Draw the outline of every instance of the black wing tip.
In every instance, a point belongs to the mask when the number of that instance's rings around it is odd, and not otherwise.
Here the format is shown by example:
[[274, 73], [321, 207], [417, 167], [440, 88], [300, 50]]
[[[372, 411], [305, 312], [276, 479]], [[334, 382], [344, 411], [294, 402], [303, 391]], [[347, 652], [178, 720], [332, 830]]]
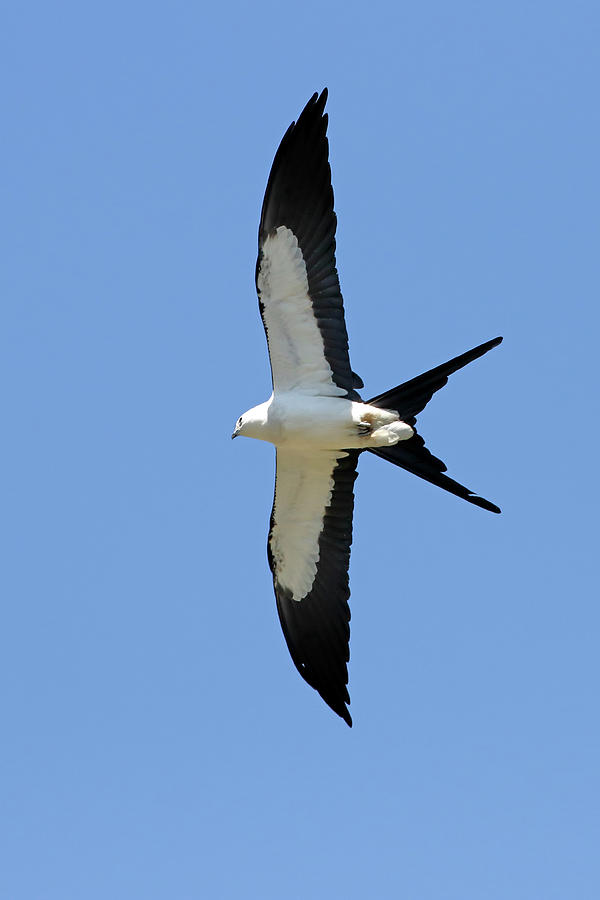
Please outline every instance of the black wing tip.
[[335, 712], [351, 729], [353, 724], [351, 715], [345, 703], [329, 702], [321, 693], [321, 697], [334, 713]]
[[314, 92], [302, 110], [296, 122], [292, 122], [288, 131], [299, 125], [303, 121], [310, 117], [327, 119], [327, 115], [324, 110], [328, 97], [328, 90], [325, 86], [319, 95], [319, 92]]

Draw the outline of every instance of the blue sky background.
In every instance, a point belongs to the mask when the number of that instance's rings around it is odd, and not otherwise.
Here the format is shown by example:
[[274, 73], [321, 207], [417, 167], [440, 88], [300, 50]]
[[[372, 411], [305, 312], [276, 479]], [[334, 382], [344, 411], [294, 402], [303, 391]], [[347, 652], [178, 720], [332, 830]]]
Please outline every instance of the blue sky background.
[[[2, 12], [1, 250], [2, 536], [0, 662], [0, 900], [202, 900], [206, 898], [410, 898], [416, 900], [595, 900], [600, 894], [597, 525], [599, 208], [598, 7], [594, 2], [306, 3], [19, 3]], [[504, 345], [453, 378], [420, 419], [420, 429], [454, 476], [504, 508], [496, 518], [374, 458], [360, 461], [352, 560], [351, 732], [304, 683], [291, 664], [278, 624], [265, 550], [275, 455], [267, 444], [229, 439], [237, 415], [270, 394], [268, 361], [253, 285], [258, 213], [272, 157], [284, 131], [311, 94], [329, 86], [331, 157], [339, 223], [338, 257], [354, 366], [373, 395], [500, 333]]]

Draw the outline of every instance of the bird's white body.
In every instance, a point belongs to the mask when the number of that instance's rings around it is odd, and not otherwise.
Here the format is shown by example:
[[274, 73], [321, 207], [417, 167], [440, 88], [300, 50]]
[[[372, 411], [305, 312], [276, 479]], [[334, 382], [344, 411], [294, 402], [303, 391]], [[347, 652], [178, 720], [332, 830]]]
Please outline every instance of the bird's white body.
[[280, 448], [308, 451], [323, 450], [363, 449], [393, 445], [414, 435], [412, 427], [401, 421], [397, 413], [338, 397], [321, 397], [294, 392], [274, 392], [269, 400], [249, 410], [238, 421], [233, 436], [242, 435], [270, 442]]

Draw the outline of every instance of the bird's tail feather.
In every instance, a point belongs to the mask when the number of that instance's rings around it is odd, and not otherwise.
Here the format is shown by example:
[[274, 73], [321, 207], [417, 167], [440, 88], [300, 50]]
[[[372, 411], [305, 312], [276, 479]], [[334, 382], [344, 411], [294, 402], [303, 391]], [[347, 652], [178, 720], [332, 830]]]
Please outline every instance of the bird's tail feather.
[[448, 377], [469, 363], [480, 357], [502, 342], [502, 337], [498, 337], [474, 348], [425, 373], [418, 376], [367, 401], [369, 405], [397, 411], [402, 421], [412, 426], [416, 422], [416, 417], [425, 407], [435, 392], [447, 384]]
[[416, 432], [413, 437], [392, 446], [379, 448], [369, 448], [369, 451], [392, 463], [453, 494], [477, 506], [495, 513], [501, 513], [500, 508], [491, 502], [477, 495], [469, 489], [444, 474], [446, 467], [443, 462], [431, 454], [425, 446], [423, 438]]
[[[435, 392], [447, 383], [449, 375], [483, 355], [502, 341], [502, 337], [498, 337], [479, 346], [419, 376], [369, 400], [369, 405], [397, 411], [402, 421], [414, 427], [416, 423], [416, 417], [425, 407]], [[424, 440], [416, 431], [412, 438], [392, 446], [368, 449], [373, 453], [412, 473], [477, 506], [495, 513], [501, 512], [498, 506], [475, 494], [467, 488], [445, 475], [446, 467], [442, 461], [431, 454], [425, 446]]]

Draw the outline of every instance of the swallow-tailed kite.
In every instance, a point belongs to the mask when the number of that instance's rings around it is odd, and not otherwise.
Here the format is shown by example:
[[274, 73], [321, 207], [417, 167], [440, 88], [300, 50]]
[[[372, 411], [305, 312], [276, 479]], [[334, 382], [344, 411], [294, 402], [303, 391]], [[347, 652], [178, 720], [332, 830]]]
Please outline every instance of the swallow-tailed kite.
[[499, 514], [499, 508], [447, 476], [444, 463], [430, 453], [416, 429], [416, 417], [452, 374], [502, 342], [499, 336], [364, 403], [357, 392], [364, 382], [351, 370], [342, 298], [335, 259], [336, 220], [328, 155], [326, 89], [311, 98], [297, 120], [287, 130], [276, 153], [268, 181], [259, 225], [256, 287], [269, 350], [273, 387], [271, 398], [241, 415], [232, 436], [242, 435], [270, 442], [276, 446], [276, 480], [267, 549], [280, 621], [290, 654], [300, 674], [350, 726], [347, 664], [349, 660], [349, 566], [355, 481], [359, 455], [366, 450], [484, 509]]

